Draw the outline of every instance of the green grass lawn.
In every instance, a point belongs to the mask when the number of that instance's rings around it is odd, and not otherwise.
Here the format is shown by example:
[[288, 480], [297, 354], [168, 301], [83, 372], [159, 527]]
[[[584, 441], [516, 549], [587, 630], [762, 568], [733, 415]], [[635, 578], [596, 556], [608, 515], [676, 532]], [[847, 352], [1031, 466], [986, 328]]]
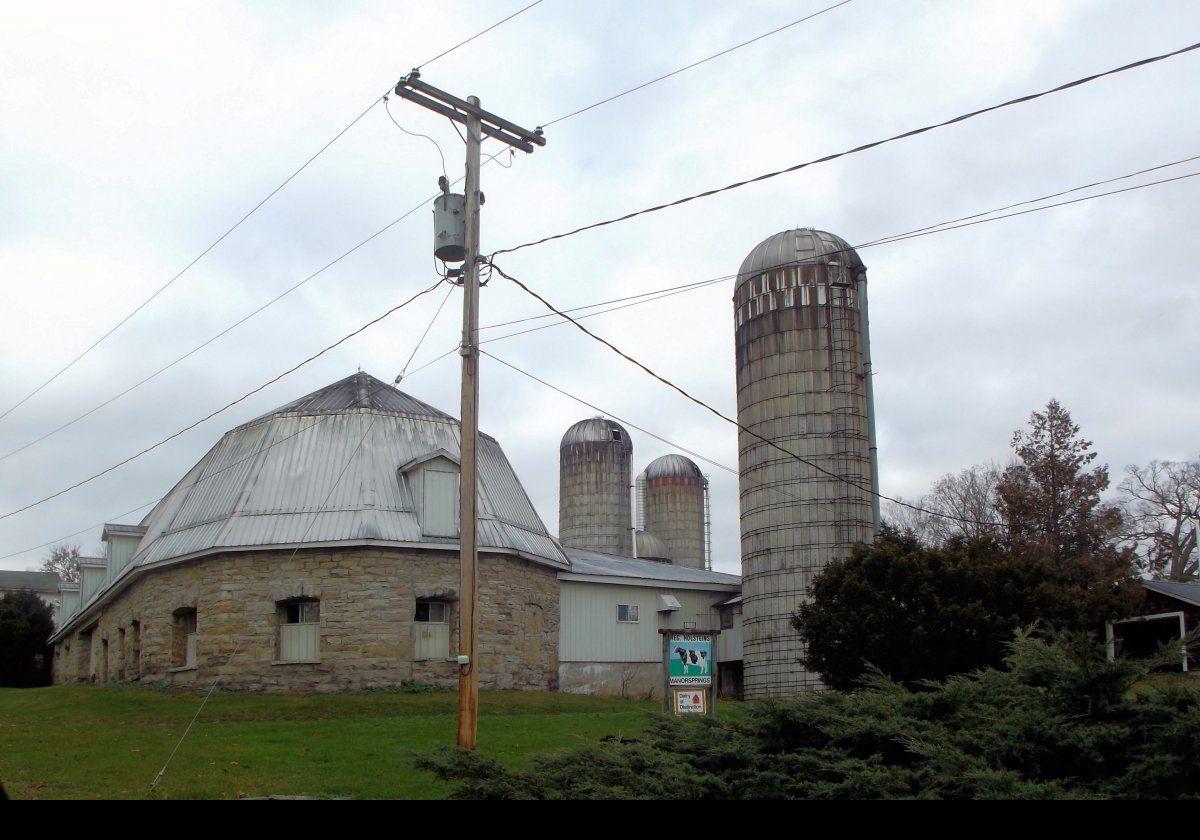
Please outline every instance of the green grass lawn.
[[[198, 707], [202, 694], [148, 689], [72, 686], [37, 689], [0, 689], [0, 779], [13, 799], [110, 798], [237, 798], [243, 796], [293, 795], [363, 798], [440, 798], [449, 787], [412, 766], [412, 754], [455, 742], [456, 696], [452, 693], [405, 694], [396, 692], [314, 695], [214, 694], [153, 794], [148, 789]], [[533, 755], [599, 742], [602, 737], [637, 735], [660, 706], [655, 702], [529, 692], [494, 692], [481, 695], [479, 750], [511, 766], [524, 766]]]

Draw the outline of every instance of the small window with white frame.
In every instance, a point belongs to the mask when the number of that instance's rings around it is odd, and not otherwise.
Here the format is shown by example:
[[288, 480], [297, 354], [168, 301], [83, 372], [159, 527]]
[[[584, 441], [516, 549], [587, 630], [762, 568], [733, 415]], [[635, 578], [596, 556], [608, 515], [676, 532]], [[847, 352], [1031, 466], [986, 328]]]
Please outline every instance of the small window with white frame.
[[638, 609], [638, 605], [617, 604], [617, 623], [639, 623]]
[[416, 602], [414, 616], [414, 660], [431, 660], [448, 659], [450, 655], [450, 640], [449, 625], [450, 611], [448, 602], [434, 599], [421, 599]]

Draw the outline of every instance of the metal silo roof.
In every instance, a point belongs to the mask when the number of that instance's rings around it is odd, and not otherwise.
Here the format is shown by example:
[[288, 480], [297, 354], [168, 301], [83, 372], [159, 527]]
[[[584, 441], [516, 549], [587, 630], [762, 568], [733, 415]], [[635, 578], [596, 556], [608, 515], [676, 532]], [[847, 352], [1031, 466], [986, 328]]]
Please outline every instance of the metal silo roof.
[[690, 459], [685, 456], [672, 453], [658, 458], [651, 462], [642, 473], [649, 480], [671, 477], [678, 477], [703, 479], [703, 474], [698, 466]]
[[856, 251], [842, 238], [834, 234], [810, 228], [799, 228], [778, 233], [762, 241], [747, 256], [740, 267], [738, 282], [776, 268], [797, 263], [830, 264], [836, 263], [849, 268], [853, 274], [866, 269]]
[[649, 559], [667, 561], [671, 560], [671, 552], [666, 542], [654, 534], [644, 530], [637, 530], [635, 535], [636, 554], [638, 559]]
[[627, 431], [617, 422], [607, 418], [595, 417], [579, 421], [570, 427], [564, 435], [560, 444], [560, 449], [574, 444], [602, 442], [608, 443], [619, 442], [623, 450], [632, 453], [632, 442]]

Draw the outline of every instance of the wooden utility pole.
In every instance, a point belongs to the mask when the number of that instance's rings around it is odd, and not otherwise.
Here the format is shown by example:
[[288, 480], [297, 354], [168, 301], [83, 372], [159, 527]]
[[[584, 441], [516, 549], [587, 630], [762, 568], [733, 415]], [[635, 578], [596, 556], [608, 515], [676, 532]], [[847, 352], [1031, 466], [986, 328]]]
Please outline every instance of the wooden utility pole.
[[462, 361], [460, 432], [460, 512], [459, 678], [457, 743], [461, 748], [475, 750], [477, 734], [479, 663], [478, 659], [477, 592], [478, 549], [477, 540], [477, 466], [479, 371], [478, 327], [479, 318], [480, 208], [483, 202], [480, 187], [481, 148], [484, 134], [531, 154], [535, 145], [545, 146], [541, 130], [531, 132], [482, 110], [479, 98], [472, 96], [464, 100], [421, 82], [419, 71], [415, 70], [397, 84], [396, 94], [464, 125], [466, 129], [465, 204], [465, 265], [462, 273], [464, 293], [463, 329], [460, 350]]

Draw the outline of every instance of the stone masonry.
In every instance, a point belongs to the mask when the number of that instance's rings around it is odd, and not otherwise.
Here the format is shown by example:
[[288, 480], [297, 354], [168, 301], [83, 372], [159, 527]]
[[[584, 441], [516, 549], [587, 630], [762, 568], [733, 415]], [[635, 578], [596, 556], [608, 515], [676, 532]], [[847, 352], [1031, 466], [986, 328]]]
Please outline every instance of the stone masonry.
[[[238, 690], [327, 691], [381, 687], [412, 681], [453, 685], [458, 677], [455, 598], [458, 587], [457, 552], [368, 548], [249, 552], [211, 557], [149, 571], [118, 594], [94, 620], [56, 643], [55, 683], [115, 681], [206, 686], [219, 674], [221, 688]], [[557, 690], [558, 676], [559, 594], [555, 570], [509, 555], [481, 554], [479, 564], [479, 642], [480, 686], [485, 689]], [[320, 599], [319, 663], [280, 663], [278, 603], [297, 598]], [[414, 659], [415, 608], [418, 598], [449, 601], [450, 659], [420, 660]], [[180, 667], [178, 615], [195, 609], [196, 655], [194, 668]]]

